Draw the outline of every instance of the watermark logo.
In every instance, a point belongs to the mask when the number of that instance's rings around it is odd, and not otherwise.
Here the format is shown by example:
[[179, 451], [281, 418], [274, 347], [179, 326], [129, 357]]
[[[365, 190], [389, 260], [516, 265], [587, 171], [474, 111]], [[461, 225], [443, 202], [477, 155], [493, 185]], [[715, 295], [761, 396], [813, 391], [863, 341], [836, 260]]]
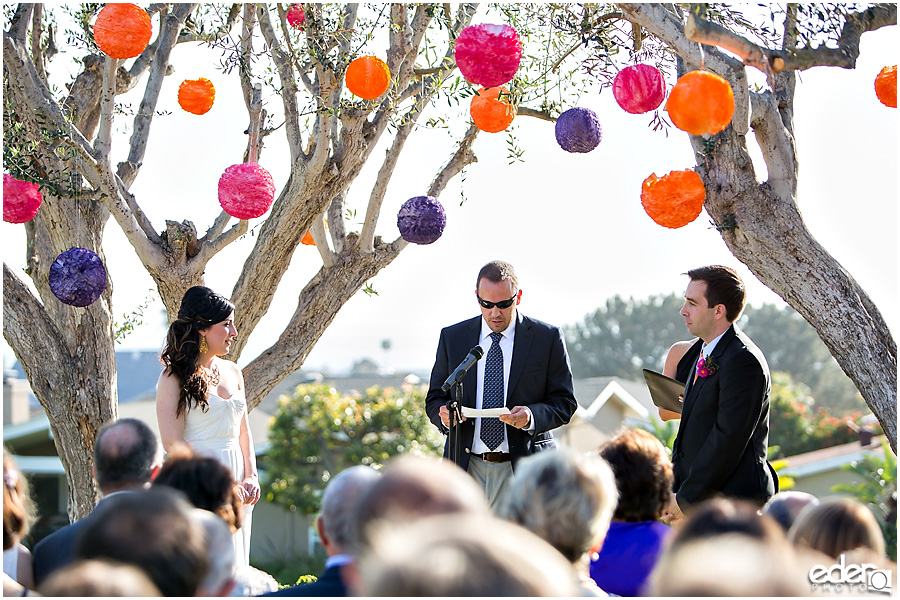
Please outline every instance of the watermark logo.
[[813, 591], [833, 593], [859, 593], [872, 592], [892, 595], [892, 570], [879, 569], [876, 565], [868, 563], [860, 564], [846, 564], [845, 557], [842, 553], [839, 563], [830, 566], [816, 565], [811, 568], [809, 574], [809, 580]]

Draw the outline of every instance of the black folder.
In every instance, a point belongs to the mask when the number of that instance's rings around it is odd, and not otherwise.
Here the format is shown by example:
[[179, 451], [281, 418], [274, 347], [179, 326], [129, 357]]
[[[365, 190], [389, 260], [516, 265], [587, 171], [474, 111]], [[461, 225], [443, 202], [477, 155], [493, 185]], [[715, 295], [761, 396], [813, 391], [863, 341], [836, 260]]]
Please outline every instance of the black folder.
[[681, 414], [683, 403], [678, 398], [684, 395], [685, 383], [676, 380], [651, 370], [643, 369], [643, 375], [649, 389], [653, 403], [657, 406]]

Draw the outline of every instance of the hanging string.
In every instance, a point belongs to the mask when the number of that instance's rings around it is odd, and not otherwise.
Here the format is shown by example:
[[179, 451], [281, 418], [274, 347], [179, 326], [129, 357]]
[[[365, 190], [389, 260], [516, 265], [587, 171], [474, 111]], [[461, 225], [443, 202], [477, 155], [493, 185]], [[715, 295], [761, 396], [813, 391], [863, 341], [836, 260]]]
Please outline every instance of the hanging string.
[[701, 71], [705, 71], [705, 54], [703, 48], [703, 44], [698, 42], [698, 44], [700, 55], [700, 69]]

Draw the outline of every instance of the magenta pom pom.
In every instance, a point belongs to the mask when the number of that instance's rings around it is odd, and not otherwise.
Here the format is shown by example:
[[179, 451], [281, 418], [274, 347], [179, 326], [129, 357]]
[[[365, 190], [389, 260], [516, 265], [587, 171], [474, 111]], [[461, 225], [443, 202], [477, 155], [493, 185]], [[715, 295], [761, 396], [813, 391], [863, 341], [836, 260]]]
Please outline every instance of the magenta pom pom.
[[408, 242], [418, 244], [430, 244], [440, 238], [446, 224], [446, 215], [442, 206], [435, 198], [428, 196], [412, 197], [402, 205], [398, 213], [397, 224], [402, 238]]
[[455, 59], [460, 71], [469, 82], [488, 88], [498, 86], [508, 82], [515, 76], [520, 64], [522, 53], [522, 45], [514, 28], [508, 25], [481, 24], [465, 27], [457, 38], [455, 46]]
[[107, 281], [107, 274], [101, 259], [97, 254], [87, 249], [75, 247], [60, 254], [50, 266], [48, 281], [51, 292], [62, 302], [68, 305], [79, 307], [88, 306], [97, 300], [105, 289]]
[[602, 138], [602, 130], [596, 114], [588, 108], [575, 107], [563, 112], [556, 121], [555, 134], [558, 143], [565, 151], [573, 153], [588, 153], [598, 146]]
[[633, 114], [641, 114], [658, 108], [665, 98], [666, 88], [663, 75], [657, 68], [646, 64], [639, 64], [627, 67], [619, 72], [613, 81], [613, 94], [618, 104], [626, 111]]
[[218, 187], [218, 195], [221, 206], [228, 214], [241, 220], [245, 220], [261, 216], [268, 211], [274, 200], [275, 188], [273, 178], [267, 170], [256, 163], [240, 163], [227, 168], [219, 180]]
[[42, 196], [37, 185], [32, 183], [16, 179], [10, 175], [4, 174], [3, 179], [3, 221], [18, 224], [27, 222], [35, 216], [41, 204]]
[[290, 26], [296, 29], [299, 29], [305, 20], [305, 14], [301, 5], [297, 4], [292, 4], [286, 14], [286, 19]]

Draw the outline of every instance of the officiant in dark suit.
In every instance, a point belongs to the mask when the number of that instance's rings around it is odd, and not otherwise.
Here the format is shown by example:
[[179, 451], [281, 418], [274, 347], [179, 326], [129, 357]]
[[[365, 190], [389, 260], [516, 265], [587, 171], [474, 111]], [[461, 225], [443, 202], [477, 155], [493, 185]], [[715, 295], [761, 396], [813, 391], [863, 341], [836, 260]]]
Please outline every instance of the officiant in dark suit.
[[768, 440], [771, 384], [769, 368], [761, 350], [734, 324], [743, 309], [746, 296], [744, 284], [734, 270], [721, 266], [709, 266], [691, 270], [687, 274], [690, 278], [681, 312], [689, 332], [702, 340], [700, 352], [687, 379], [680, 425], [673, 449], [674, 489], [678, 509], [683, 510], [708, 498], [719, 495], [750, 500], [761, 507], [777, 490], [777, 480], [766, 459]]
[[[464, 406], [479, 409], [506, 407], [510, 413], [495, 417], [462, 418], [459, 428], [460, 452], [458, 464], [481, 485], [491, 506], [496, 507], [510, 487], [515, 466], [522, 457], [556, 446], [551, 430], [569, 422], [578, 406], [574, 396], [571, 369], [562, 331], [556, 327], [523, 315], [517, 309], [523, 295], [512, 265], [502, 261], [493, 261], [481, 268], [476, 281], [476, 298], [481, 310], [481, 315], [445, 328], [441, 332], [426, 402], [426, 411], [431, 421], [445, 434], [449, 432], [450, 416], [447, 405], [453, 391], [441, 391], [445, 380], [475, 346], [482, 346], [484, 354], [462, 380]], [[443, 453], [446, 459], [450, 453], [449, 438]]]

